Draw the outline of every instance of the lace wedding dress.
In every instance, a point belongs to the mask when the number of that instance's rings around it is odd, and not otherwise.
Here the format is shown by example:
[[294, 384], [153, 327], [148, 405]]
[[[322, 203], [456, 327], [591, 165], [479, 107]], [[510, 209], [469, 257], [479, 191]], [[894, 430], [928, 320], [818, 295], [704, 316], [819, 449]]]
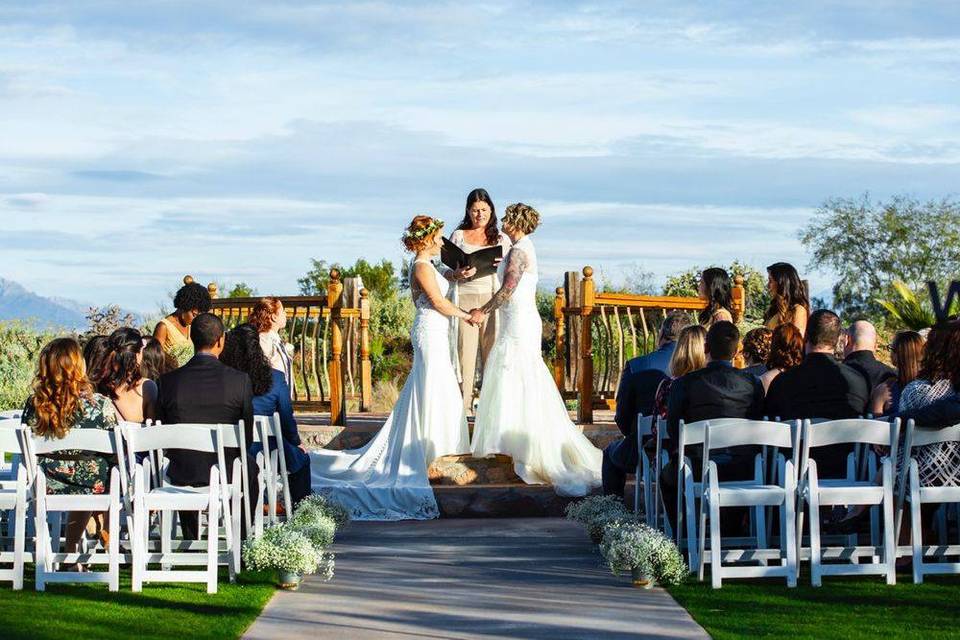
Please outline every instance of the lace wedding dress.
[[[439, 511], [427, 474], [429, 463], [441, 456], [466, 453], [470, 450], [467, 426], [461, 394], [451, 359], [448, 338], [450, 320], [435, 310], [423, 292], [417, 289], [411, 273], [410, 284], [416, 310], [411, 336], [414, 353], [412, 369], [389, 418], [374, 439], [360, 449], [343, 451], [322, 450], [311, 452], [311, 478], [314, 491], [332, 498], [347, 507], [355, 520], [378, 520], [429, 519], [438, 517]], [[442, 294], [447, 292], [448, 282], [431, 266]]]
[[[527, 259], [527, 265], [510, 299], [500, 307], [498, 334], [485, 368], [472, 444], [473, 455], [479, 457], [500, 453], [512, 456], [517, 475], [529, 484], [550, 484], [561, 496], [582, 496], [601, 484], [602, 455], [571, 421], [564, 403], [541, 356], [542, 322], [535, 303], [538, 275], [535, 247], [528, 236], [515, 243], [512, 251], [523, 251]], [[500, 281], [504, 282], [506, 268], [511, 256], [500, 264]]]

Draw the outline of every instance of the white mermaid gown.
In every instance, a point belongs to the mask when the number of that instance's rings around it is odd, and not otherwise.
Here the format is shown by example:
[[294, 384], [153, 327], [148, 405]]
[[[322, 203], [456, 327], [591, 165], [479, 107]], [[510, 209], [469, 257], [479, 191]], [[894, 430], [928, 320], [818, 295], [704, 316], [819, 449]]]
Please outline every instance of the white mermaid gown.
[[[528, 258], [528, 265], [510, 299], [500, 307], [498, 334], [485, 368], [471, 449], [475, 457], [500, 453], [512, 456], [516, 474], [528, 484], [550, 484], [560, 496], [583, 496], [601, 484], [602, 451], [592, 444], [572, 422], [554, 381], [541, 356], [542, 323], [536, 304], [538, 273], [536, 253], [530, 237], [523, 237], [512, 249], [524, 251]], [[500, 282], [504, 281], [507, 259], [500, 264]]]
[[[449, 319], [436, 311], [423, 293], [417, 291], [411, 276], [411, 289], [416, 310], [411, 336], [414, 353], [412, 368], [391, 414], [376, 436], [363, 448], [343, 451], [321, 450], [311, 452], [311, 478], [314, 491], [332, 498], [347, 507], [355, 520], [422, 520], [439, 517], [439, 511], [427, 474], [430, 463], [438, 457], [469, 452], [469, 436], [462, 398], [450, 355], [449, 340]], [[434, 269], [440, 291], [445, 295], [449, 286], [446, 280]]]

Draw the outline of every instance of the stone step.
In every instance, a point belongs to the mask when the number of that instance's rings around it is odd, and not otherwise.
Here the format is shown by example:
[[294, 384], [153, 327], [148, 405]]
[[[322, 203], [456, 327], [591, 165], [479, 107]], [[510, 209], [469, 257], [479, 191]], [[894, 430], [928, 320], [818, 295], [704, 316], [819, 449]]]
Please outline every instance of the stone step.
[[[579, 499], [558, 496], [551, 486], [510, 483], [479, 485], [434, 485], [434, 491], [442, 517], [447, 518], [504, 518], [527, 517], [564, 517], [566, 505]], [[632, 496], [633, 484], [628, 482], [626, 494]]]

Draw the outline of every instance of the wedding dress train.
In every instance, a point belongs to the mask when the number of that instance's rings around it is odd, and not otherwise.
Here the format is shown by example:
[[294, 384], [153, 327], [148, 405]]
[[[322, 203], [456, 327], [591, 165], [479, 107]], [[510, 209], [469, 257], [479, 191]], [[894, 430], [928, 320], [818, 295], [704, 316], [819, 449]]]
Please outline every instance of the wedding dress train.
[[[414, 353], [412, 368], [391, 414], [376, 436], [363, 448], [346, 451], [319, 450], [311, 453], [311, 478], [314, 491], [329, 496], [347, 507], [355, 520], [378, 520], [429, 519], [438, 517], [439, 511], [427, 474], [429, 463], [441, 456], [467, 453], [469, 449], [468, 429], [460, 390], [450, 356], [449, 339], [449, 319], [436, 311], [423, 293], [416, 290], [411, 271], [411, 291], [416, 309], [411, 336]], [[445, 295], [450, 285], [434, 268], [435, 276], [441, 293]]]
[[[485, 368], [472, 444], [473, 455], [479, 457], [502, 453], [512, 457], [516, 474], [528, 484], [551, 484], [561, 496], [583, 496], [601, 484], [602, 452], [591, 443], [571, 421], [566, 408], [541, 354], [542, 322], [536, 306], [536, 292], [538, 277], [536, 251], [528, 236], [515, 243], [513, 250], [523, 251], [527, 257], [527, 267], [510, 299], [500, 307], [498, 334]], [[504, 282], [507, 261], [500, 264], [500, 281]]]

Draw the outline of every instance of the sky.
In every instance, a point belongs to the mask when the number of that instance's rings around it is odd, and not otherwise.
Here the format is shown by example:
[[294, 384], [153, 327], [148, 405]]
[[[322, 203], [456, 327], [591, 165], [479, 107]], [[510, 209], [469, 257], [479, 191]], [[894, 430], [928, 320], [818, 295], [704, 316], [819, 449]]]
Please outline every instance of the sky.
[[829, 289], [833, 277], [812, 264], [796, 233], [825, 199], [869, 193], [878, 200], [900, 193], [931, 199], [960, 191], [960, 2], [832, 2], [418, 2], [22, 1], [0, 0], [0, 274], [42, 294], [151, 312], [164, 303], [187, 272], [201, 281], [246, 282], [263, 294], [294, 294], [311, 258], [343, 262], [404, 258], [398, 237], [414, 213], [438, 215], [452, 228], [462, 218], [465, 194], [478, 185], [489, 189], [499, 210], [518, 200], [534, 205], [544, 218], [536, 235], [543, 287], [554, 287], [563, 273], [590, 264], [614, 284], [638, 269], [654, 273], [655, 281], [695, 265], [792, 261], [810, 281], [813, 292]]

